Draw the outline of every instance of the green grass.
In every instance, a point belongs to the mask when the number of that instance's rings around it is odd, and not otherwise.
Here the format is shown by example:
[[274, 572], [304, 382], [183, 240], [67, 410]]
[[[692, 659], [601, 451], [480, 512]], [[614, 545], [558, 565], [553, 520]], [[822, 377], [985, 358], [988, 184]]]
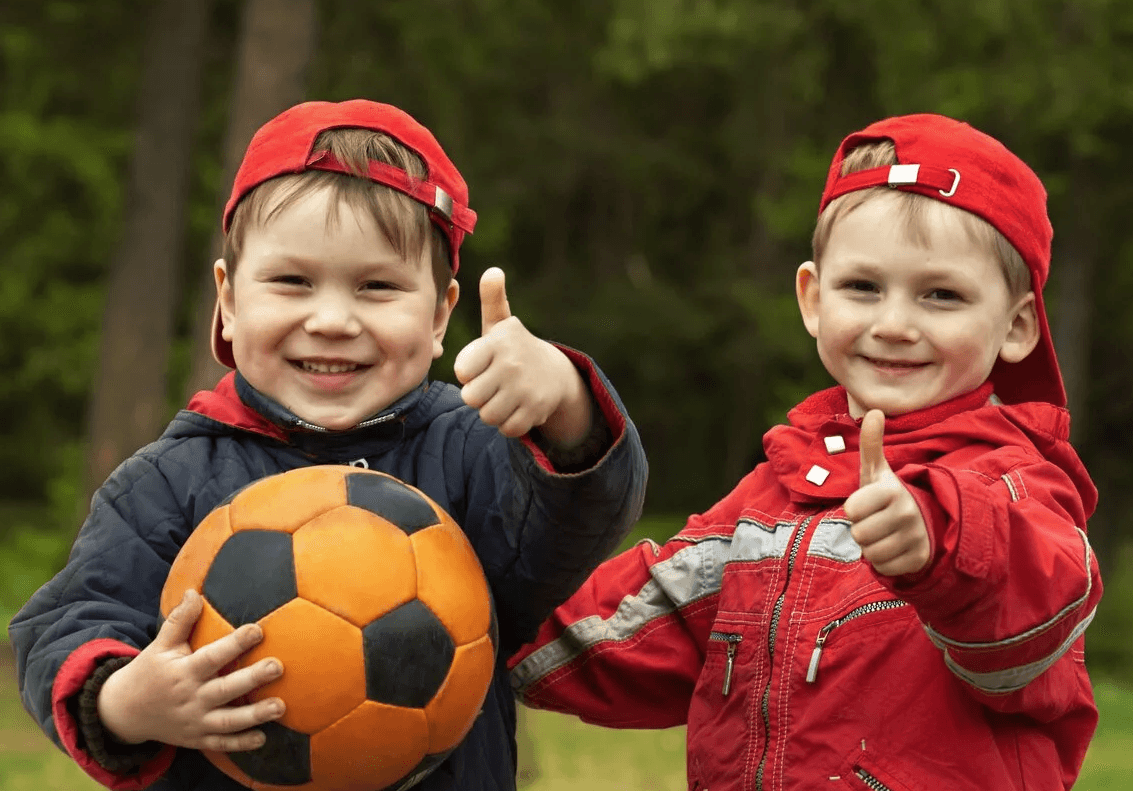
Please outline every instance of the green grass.
[[[563, 791], [583, 787], [591, 791], [682, 791], [687, 788], [684, 770], [684, 728], [678, 728], [655, 732], [610, 730], [587, 725], [574, 718], [542, 711], [526, 711], [531, 744], [525, 760], [521, 762], [520, 788], [524, 791]], [[1095, 685], [1095, 694], [1100, 712], [1099, 728], [1074, 791], [1127, 791], [1133, 784], [1133, 691], [1103, 680]], [[530, 780], [521, 775], [531, 765], [537, 774]]]
[[[610, 730], [587, 725], [574, 718], [541, 711], [523, 711], [527, 734], [520, 742], [520, 788], [524, 791], [573, 791], [579, 787], [591, 791], [681, 791], [685, 788], [683, 727], [659, 731]], [[95, 791], [102, 788], [48, 742], [20, 706], [10, 653], [4, 648], [0, 650], [0, 791]], [[1129, 788], [1133, 770], [1133, 690], [1103, 680], [1094, 687], [1101, 715], [1100, 726], [1075, 791], [1116, 791]]]
[[[655, 731], [610, 730], [584, 724], [575, 718], [539, 711], [524, 711], [525, 732], [520, 735], [520, 791], [572, 791], [578, 787], [593, 791], [681, 791], [685, 789], [684, 728]], [[20, 704], [6, 634], [0, 634], [0, 791], [96, 791], [101, 788], [42, 735]], [[1099, 681], [1094, 688], [1100, 712], [1100, 724], [1075, 791], [1116, 791], [1133, 787], [1133, 687], [1109, 681]], [[6, 626], [11, 614], [47, 577], [66, 549], [63, 541], [45, 532], [24, 529], [0, 544], [0, 625]], [[642, 520], [623, 544], [623, 548], [647, 536], [661, 542], [682, 526], [683, 518], [648, 517]]]

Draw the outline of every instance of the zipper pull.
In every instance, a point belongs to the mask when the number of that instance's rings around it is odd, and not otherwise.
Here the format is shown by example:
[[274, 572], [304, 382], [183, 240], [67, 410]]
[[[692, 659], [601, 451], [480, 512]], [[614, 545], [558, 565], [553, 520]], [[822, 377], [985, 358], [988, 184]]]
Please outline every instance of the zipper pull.
[[734, 665], [734, 658], [738, 643], [734, 641], [730, 641], [727, 647], [727, 657], [722, 692], [724, 696], [728, 695], [730, 691], [732, 674]]
[[817, 676], [818, 666], [824, 644], [831, 630], [837, 622], [825, 625], [820, 631], [816, 639], [816, 643], [811, 657], [806, 676], [806, 683], [814, 683]]
[[739, 644], [743, 638], [742, 634], [714, 631], [709, 634], [709, 640], [726, 642], [726, 663], [722, 688], [722, 695], [727, 696], [730, 692], [735, 656]]

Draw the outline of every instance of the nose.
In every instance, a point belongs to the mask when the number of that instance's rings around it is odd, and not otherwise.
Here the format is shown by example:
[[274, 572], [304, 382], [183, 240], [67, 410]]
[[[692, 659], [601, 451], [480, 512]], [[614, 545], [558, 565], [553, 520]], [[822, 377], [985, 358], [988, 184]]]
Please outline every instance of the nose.
[[874, 337], [885, 341], [911, 343], [918, 340], [920, 334], [916, 324], [914, 307], [906, 303], [906, 301], [894, 296], [889, 296], [878, 303], [871, 329], [871, 333]]
[[326, 290], [314, 296], [310, 304], [310, 312], [304, 324], [304, 328], [309, 334], [331, 337], [353, 337], [361, 333], [361, 324], [356, 314], [354, 302], [350, 295], [339, 293], [333, 290]]

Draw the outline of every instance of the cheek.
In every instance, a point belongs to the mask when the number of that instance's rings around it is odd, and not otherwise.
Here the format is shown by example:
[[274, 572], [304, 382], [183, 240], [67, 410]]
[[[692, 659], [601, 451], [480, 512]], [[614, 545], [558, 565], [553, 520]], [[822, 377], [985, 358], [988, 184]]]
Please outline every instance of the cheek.
[[862, 331], [861, 322], [849, 311], [833, 309], [826, 312], [821, 316], [818, 339], [820, 347], [825, 347], [832, 350], [847, 346], [853, 343]]

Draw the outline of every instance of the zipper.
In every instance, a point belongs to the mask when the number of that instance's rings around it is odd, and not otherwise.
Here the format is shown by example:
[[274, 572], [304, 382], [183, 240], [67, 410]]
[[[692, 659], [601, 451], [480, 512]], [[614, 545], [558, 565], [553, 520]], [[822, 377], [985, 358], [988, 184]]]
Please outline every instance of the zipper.
[[727, 654], [722, 692], [723, 696], [727, 696], [730, 691], [732, 677], [734, 665], [734, 658], [739, 644], [743, 638], [741, 634], [712, 631], [709, 636], [709, 640], [727, 642], [726, 650]]
[[889, 787], [876, 778], [867, 771], [859, 767], [854, 769], [855, 773], [862, 781], [867, 786], [873, 791], [892, 791]]
[[763, 749], [757, 769], [755, 781], [756, 791], [763, 791], [763, 780], [770, 737], [770, 719], [769, 704], [772, 680], [771, 681], [777, 628], [782, 612], [792, 573], [803, 538], [814, 517], [810, 516], [805, 519], [799, 527], [793, 540], [788, 557], [785, 581], [781, 592], [774, 606], [768, 634], [769, 673], [761, 704], [761, 713], [765, 737]]
[[[352, 427], [354, 429], [366, 428], [388, 422], [398, 416], [396, 412], [390, 412], [364, 421]], [[289, 421], [292, 425], [305, 430], [317, 433], [330, 433], [330, 431], [324, 427], [311, 423], [296, 416]]]
[[839, 618], [828, 623], [819, 630], [806, 675], [806, 683], [814, 683], [817, 676], [818, 666], [825, 642], [833, 630], [839, 626], [860, 616], [905, 606], [907, 602], [897, 599], [873, 602], [857, 607]]

